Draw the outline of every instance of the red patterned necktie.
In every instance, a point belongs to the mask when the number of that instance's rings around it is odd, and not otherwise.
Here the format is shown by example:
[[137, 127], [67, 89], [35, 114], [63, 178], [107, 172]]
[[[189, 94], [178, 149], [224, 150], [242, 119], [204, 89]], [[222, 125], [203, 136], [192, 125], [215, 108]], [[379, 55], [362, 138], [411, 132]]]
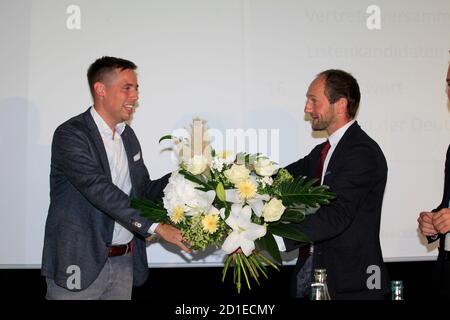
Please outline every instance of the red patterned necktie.
[[320, 156], [320, 161], [317, 168], [316, 173], [316, 177], [319, 179], [318, 184], [321, 184], [321, 182], [323, 170], [324, 163], [328, 152], [330, 148], [330, 144], [328, 140], [327, 140], [321, 151]]

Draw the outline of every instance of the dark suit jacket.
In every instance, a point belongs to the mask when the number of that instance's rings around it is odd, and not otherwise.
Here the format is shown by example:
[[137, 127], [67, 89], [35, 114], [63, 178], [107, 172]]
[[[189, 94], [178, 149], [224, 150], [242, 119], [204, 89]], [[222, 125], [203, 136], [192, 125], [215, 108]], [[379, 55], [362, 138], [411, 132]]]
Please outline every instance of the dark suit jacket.
[[448, 208], [450, 197], [450, 144], [447, 150], [445, 166], [445, 176], [444, 189], [442, 201], [439, 206], [435, 209], [432, 211], [434, 212], [438, 211], [444, 208]]
[[[60, 286], [67, 288], [67, 278], [73, 274], [69, 266], [78, 266], [81, 274], [81, 290], [86, 288], [97, 278], [107, 259], [107, 246], [111, 244], [115, 221], [119, 222], [126, 228], [134, 233], [133, 246], [134, 285], [144, 284], [148, 274], [148, 266], [145, 241], [144, 237], [150, 236], [147, 232], [152, 222], [140, 216], [138, 211], [130, 207], [130, 197], [113, 184], [105, 148], [99, 132], [89, 110], [69, 120], [58, 127], [53, 135], [50, 180], [50, 205], [46, 223], [41, 274], [55, 281]], [[162, 190], [167, 183], [168, 176], [156, 181], [151, 181], [142, 157], [141, 147], [133, 130], [127, 125], [121, 136], [127, 154], [132, 187], [131, 196], [139, 198], [145, 197], [152, 198], [160, 197]]]
[[[387, 166], [385, 158], [377, 143], [368, 136], [355, 121], [345, 133], [334, 150], [325, 173], [323, 184], [329, 186], [331, 191], [336, 193], [337, 198], [328, 205], [322, 207], [314, 214], [308, 215], [301, 224], [296, 225], [297, 229], [307, 235], [314, 244], [313, 268], [327, 268], [327, 281], [332, 299], [382, 299], [388, 291], [386, 275], [379, 238], [382, 203], [387, 176]], [[295, 176], [303, 176], [314, 177], [323, 145], [322, 143], [313, 149], [310, 154], [294, 163], [285, 168]], [[373, 273], [369, 266], [379, 267], [378, 289], [368, 290], [367, 281]], [[292, 249], [299, 245], [294, 242], [285, 240], [288, 249]], [[297, 261], [297, 271], [301, 268], [303, 262]], [[369, 280], [370, 283], [377, 283]]]
[[[444, 260], [445, 236], [446, 235], [440, 234], [436, 237], [427, 237], [429, 243], [433, 242], [439, 239], [439, 250], [436, 267], [434, 274], [433, 282], [435, 287], [449, 298], [450, 298], [450, 263]], [[445, 174], [444, 189], [442, 201], [438, 207], [433, 210], [434, 213], [444, 208], [449, 207], [450, 195], [450, 147], [449, 145], [446, 156], [445, 169]]]

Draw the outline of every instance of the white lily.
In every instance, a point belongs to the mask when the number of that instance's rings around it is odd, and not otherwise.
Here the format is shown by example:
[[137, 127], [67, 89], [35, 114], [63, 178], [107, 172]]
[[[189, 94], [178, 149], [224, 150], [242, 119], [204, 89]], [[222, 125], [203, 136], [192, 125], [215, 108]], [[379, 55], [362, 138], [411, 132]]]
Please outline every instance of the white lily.
[[164, 195], [163, 199], [164, 207], [167, 211], [172, 213], [175, 209], [179, 210], [180, 206], [187, 216], [191, 216], [204, 213], [210, 210], [216, 195], [215, 191], [211, 190], [206, 192], [196, 189], [197, 184], [185, 179], [183, 175], [176, 172], [174, 172], [169, 179], [169, 183], [164, 190]]
[[255, 192], [248, 192], [248, 197], [244, 196], [242, 190], [239, 190], [239, 184], [237, 185], [238, 189], [231, 189], [225, 190], [226, 200], [227, 201], [232, 203], [241, 204], [247, 203], [252, 209], [255, 214], [259, 217], [262, 215], [262, 210], [264, 205], [264, 201], [268, 201], [270, 198], [270, 196], [266, 194], [259, 194], [256, 192], [257, 188], [257, 183], [255, 177], [251, 177], [247, 180], [242, 183], [244, 188], [253, 188]]
[[188, 216], [194, 216], [194, 215], [206, 213], [210, 211], [212, 207], [212, 205], [216, 195], [215, 191], [211, 190], [210, 190], [206, 192], [198, 190], [196, 190], [197, 192], [197, 197], [194, 198], [189, 201], [186, 205], [188, 208], [186, 214]]
[[[242, 204], [232, 204], [231, 211], [229, 216], [225, 221], [226, 224], [230, 226], [233, 230], [225, 240], [222, 246], [222, 250], [229, 254], [240, 248], [246, 256], [249, 256], [255, 248], [254, 240], [264, 236], [267, 230], [265, 226], [251, 222], [251, 216], [252, 212], [250, 206], [242, 206]], [[223, 209], [221, 209], [221, 216], [223, 217]]]

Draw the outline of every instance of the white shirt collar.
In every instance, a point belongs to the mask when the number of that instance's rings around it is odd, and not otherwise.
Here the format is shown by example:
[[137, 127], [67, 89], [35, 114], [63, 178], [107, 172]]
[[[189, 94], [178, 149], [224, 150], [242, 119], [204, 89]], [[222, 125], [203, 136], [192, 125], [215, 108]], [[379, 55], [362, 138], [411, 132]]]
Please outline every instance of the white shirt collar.
[[[91, 114], [101, 134], [102, 134], [106, 135], [112, 139], [113, 135], [113, 131], [111, 129], [101, 116], [98, 113], [93, 106], [90, 109]], [[120, 123], [115, 126], [116, 134], [117, 132], [120, 136], [121, 135], [125, 129], [126, 125], [125, 121]]]
[[321, 183], [323, 183], [324, 178], [327, 171], [329, 162], [334, 151], [337, 145], [348, 129], [356, 120], [352, 120], [346, 124], [342, 127], [337, 130], [331, 135], [329, 136], [328, 140], [330, 143], [330, 148], [325, 159], [321, 180]]
[[353, 119], [342, 127], [337, 130], [331, 135], [330, 135], [328, 139], [330, 143], [331, 146], [333, 146], [337, 145], [345, 133], [352, 124], [357, 120]]

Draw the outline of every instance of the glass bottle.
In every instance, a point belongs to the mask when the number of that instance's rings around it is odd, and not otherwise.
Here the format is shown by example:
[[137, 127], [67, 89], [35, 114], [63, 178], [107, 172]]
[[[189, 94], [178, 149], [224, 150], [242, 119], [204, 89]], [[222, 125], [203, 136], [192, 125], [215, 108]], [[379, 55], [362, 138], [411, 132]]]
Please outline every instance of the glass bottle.
[[311, 300], [326, 300], [325, 297], [325, 293], [324, 284], [322, 283], [312, 283], [311, 286]]
[[393, 280], [395, 281], [391, 281], [391, 300], [403, 300], [403, 282], [400, 280]]
[[[326, 282], [327, 278], [326, 269], [315, 269], [314, 274], [315, 283], [322, 284], [323, 286], [323, 298], [319, 300], [331, 300], [331, 297], [328, 290], [327, 281]], [[311, 288], [314, 289], [314, 287]]]

